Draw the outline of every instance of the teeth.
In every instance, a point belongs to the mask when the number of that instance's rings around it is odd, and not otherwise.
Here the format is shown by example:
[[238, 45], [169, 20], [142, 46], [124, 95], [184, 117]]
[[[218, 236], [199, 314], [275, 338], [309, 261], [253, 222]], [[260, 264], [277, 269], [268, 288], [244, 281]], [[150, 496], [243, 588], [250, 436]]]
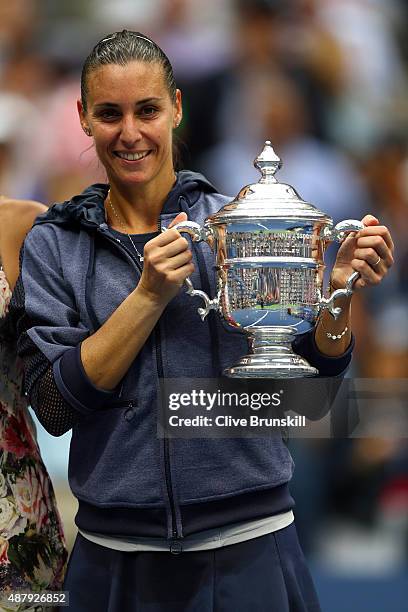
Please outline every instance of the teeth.
[[125, 159], [129, 161], [134, 161], [139, 160], [147, 156], [149, 152], [150, 151], [146, 151], [146, 152], [135, 153], [119, 152], [116, 153], [120, 158]]

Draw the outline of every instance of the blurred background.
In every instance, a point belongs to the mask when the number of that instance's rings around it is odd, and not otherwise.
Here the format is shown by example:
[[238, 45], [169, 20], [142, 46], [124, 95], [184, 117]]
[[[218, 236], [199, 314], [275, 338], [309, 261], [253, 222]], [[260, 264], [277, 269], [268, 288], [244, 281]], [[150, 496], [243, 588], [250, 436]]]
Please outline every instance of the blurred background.
[[[182, 159], [180, 166], [203, 172], [221, 192], [234, 196], [244, 184], [259, 180], [251, 162], [269, 138], [284, 163], [278, 178], [295, 186], [302, 197], [339, 220], [373, 214], [390, 227], [396, 247], [396, 264], [381, 286], [353, 297], [353, 322], [357, 344], [350, 377], [406, 380], [408, 373], [408, 41], [408, 4], [403, 0], [171, 0], [12, 0], [0, 0], [0, 192], [11, 197], [37, 199], [49, 204], [71, 197], [90, 183], [105, 180], [89, 141], [80, 128], [76, 112], [81, 64], [97, 40], [108, 33], [123, 28], [139, 30], [155, 39], [169, 56], [184, 97], [184, 118], [177, 135]], [[310, 561], [325, 612], [342, 612], [346, 609], [375, 612], [407, 610], [408, 592], [408, 451], [406, 439], [383, 437], [290, 442], [297, 467], [292, 487], [297, 502], [296, 513], [301, 540]], [[53, 439], [38, 425], [41, 449], [56, 489], [68, 541], [73, 542], [75, 505], [66, 483], [69, 435]]]

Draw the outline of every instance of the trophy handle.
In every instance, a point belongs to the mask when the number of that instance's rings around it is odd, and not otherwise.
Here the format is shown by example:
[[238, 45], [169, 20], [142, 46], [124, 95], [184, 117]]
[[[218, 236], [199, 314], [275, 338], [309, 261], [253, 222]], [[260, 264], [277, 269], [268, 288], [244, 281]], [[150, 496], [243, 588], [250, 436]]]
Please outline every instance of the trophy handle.
[[[210, 246], [213, 238], [213, 234], [210, 228], [206, 227], [201, 227], [198, 223], [191, 221], [185, 221], [179, 223], [172, 227], [181, 233], [187, 233], [191, 238], [193, 242], [199, 242], [203, 241], [207, 242]], [[193, 297], [199, 297], [203, 299], [205, 304], [204, 308], [201, 307], [197, 310], [202, 320], [204, 320], [211, 310], [217, 310], [219, 306], [219, 299], [217, 297], [212, 300], [204, 291], [194, 289], [193, 284], [188, 276], [184, 281], [187, 288], [187, 294]], [[163, 228], [163, 232], [168, 228]]]
[[338, 318], [342, 311], [342, 307], [335, 307], [334, 304], [335, 300], [340, 297], [352, 295], [354, 283], [357, 281], [360, 276], [359, 272], [355, 271], [349, 277], [346, 282], [345, 288], [334, 290], [328, 298], [322, 297], [320, 299], [319, 305], [321, 310], [326, 309], [330, 312], [334, 319]]
[[347, 219], [336, 224], [335, 228], [324, 227], [320, 237], [325, 238], [323, 239], [330, 241], [342, 242], [349, 232], [357, 232], [361, 230], [365, 227], [361, 221], [352, 219]]
[[[322, 310], [327, 309], [336, 320], [342, 311], [341, 307], [335, 307], [334, 304], [335, 300], [340, 297], [352, 295], [355, 282], [360, 278], [360, 272], [354, 271], [347, 280], [344, 288], [335, 290], [328, 298], [321, 297], [319, 305]], [[322, 237], [326, 240], [331, 241], [342, 242], [348, 233], [360, 231], [365, 227], [361, 221], [352, 219], [348, 219], [338, 223], [332, 229], [325, 227], [322, 233]]]

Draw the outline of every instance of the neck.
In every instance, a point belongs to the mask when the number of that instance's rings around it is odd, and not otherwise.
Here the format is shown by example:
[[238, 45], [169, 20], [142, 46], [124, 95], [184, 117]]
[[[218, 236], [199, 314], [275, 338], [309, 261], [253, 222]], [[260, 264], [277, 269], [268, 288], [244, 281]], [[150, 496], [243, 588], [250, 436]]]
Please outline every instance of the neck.
[[118, 185], [111, 180], [109, 194], [106, 203], [107, 216], [110, 224], [113, 228], [126, 233], [145, 233], [157, 230], [160, 214], [170, 191], [175, 183], [176, 177], [173, 171], [167, 180], [160, 183], [154, 182], [148, 184], [128, 186]]

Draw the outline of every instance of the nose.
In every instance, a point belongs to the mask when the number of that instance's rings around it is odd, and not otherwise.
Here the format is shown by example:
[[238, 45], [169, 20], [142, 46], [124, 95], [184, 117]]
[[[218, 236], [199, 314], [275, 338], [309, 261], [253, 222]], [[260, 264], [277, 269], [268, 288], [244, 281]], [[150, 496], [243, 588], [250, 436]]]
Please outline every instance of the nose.
[[123, 116], [121, 126], [121, 131], [120, 138], [124, 145], [131, 147], [142, 138], [140, 131], [140, 123], [137, 117], [131, 114]]

